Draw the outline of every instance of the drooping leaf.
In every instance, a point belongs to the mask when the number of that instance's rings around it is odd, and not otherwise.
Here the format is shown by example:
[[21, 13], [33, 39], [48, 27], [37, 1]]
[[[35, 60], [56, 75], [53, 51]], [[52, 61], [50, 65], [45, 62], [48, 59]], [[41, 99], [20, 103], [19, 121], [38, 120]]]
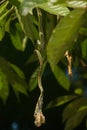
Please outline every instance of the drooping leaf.
[[0, 57], [0, 67], [3, 73], [5, 73], [5, 74], [7, 78], [8, 83], [13, 87], [14, 91], [22, 93], [26, 95], [27, 95], [27, 91], [28, 87], [26, 82], [24, 78], [23, 77], [21, 78], [10, 65], [4, 58]]
[[0, 17], [5, 13], [6, 9], [7, 6], [9, 2], [7, 1], [6, 1], [1, 5], [0, 6]]
[[66, 76], [62, 69], [58, 66], [56, 65], [54, 69], [52, 71], [55, 77], [58, 82], [64, 89], [69, 90], [70, 86], [70, 84], [69, 80]]
[[47, 105], [46, 109], [54, 107], [57, 107], [62, 105], [76, 98], [78, 96], [72, 95], [64, 95], [66, 96], [62, 96], [57, 98], [52, 101]]
[[4, 6], [1, 11], [0, 18], [0, 40], [1, 42], [5, 34], [5, 30], [6, 32], [5, 27], [6, 23], [8, 14], [10, 13], [11, 10], [12, 12], [12, 8], [8, 10], [7, 11], [6, 6], [8, 5], [8, 1], [5, 6], [4, 4]]
[[37, 80], [38, 78], [39, 66], [33, 73], [31, 76], [29, 80], [29, 91], [31, 91], [35, 89], [38, 83]]
[[9, 33], [10, 33], [10, 28], [11, 22], [13, 18], [13, 16], [12, 15], [14, 14], [11, 15], [6, 19], [5, 26], [5, 31]]
[[63, 123], [65, 121], [77, 113], [78, 109], [82, 106], [87, 104], [87, 99], [83, 97], [79, 97], [79, 98], [73, 101], [67, 105], [63, 112]]
[[19, 24], [14, 24], [17, 25], [13, 28], [12, 26], [10, 33], [10, 36], [12, 43], [16, 49], [21, 50], [19, 51], [24, 51], [24, 49], [25, 49], [23, 45], [23, 41], [25, 37], [24, 33], [23, 33]]
[[83, 18], [83, 16], [85, 12], [84, 10], [73, 10], [75, 11], [70, 11], [72, 12], [68, 14], [70, 15], [65, 16], [56, 27], [53, 32], [49, 40], [47, 47], [47, 57], [50, 64], [53, 69], [54, 69], [55, 65], [61, 60], [61, 57], [62, 59], [64, 55], [66, 50], [70, 48], [69, 47], [73, 44], [71, 44], [76, 37], [78, 33], [78, 31], [81, 25]]
[[26, 16], [22, 16], [20, 11], [19, 13], [19, 10], [15, 7], [16, 14], [17, 16], [21, 27], [26, 36], [33, 42], [37, 40], [38, 36], [38, 32], [35, 26], [36, 20], [34, 16], [34, 15], [27, 14], [29, 15]]
[[24, 74], [20, 68], [15, 65], [11, 63], [8, 64], [12, 67], [12, 68], [18, 75], [20, 78], [25, 79], [25, 78]]
[[26, 62], [26, 64], [28, 64], [32, 63], [39, 60], [38, 59], [38, 58], [36, 54], [34, 53], [33, 53]]
[[67, 121], [65, 126], [65, 130], [73, 130], [78, 126], [79, 126], [82, 121], [87, 114], [87, 110], [83, 111], [81, 111], [76, 113], [76, 114], [71, 116]]
[[25, 33], [29, 39], [33, 42], [37, 40], [38, 38], [38, 32], [33, 22], [34, 22], [33, 19], [34, 21], [34, 16], [32, 16], [28, 14], [27, 16], [21, 16], [21, 18], [24, 28]]
[[9, 93], [8, 83], [7, 78], [5, 74], [5, 73], [2, 72], [0, 67], [0, 98], [2, 99], [3, 103], [5, 103], [8, 97]]

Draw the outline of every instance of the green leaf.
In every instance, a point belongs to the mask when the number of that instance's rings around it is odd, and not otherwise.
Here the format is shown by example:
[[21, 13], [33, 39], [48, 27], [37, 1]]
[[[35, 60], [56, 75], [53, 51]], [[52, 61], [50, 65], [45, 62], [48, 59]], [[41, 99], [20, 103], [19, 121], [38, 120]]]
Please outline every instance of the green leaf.
[[76, 98], [78, 96], [72, 95], [64, 95], [66, 96], [62, 96], [57, 98], [52, 101], [47, 105], [46, 109], [54, 107], [57, 107], [62, 105]]
[[5, 34], [5, 24], [4, 20], [2, 21], [0, 21], [0, 40], [1, 42]]
[[9, 0], [9, 1], [11, 4], [17, 6], [18, 8], [20, 4], [19, 0]]
[[48, 13], [47, 12], [44, 16], [43, 14], [43, 20], [45, 24], [44, 23], [43, 29], [44, 27], [44, 32], [45, 42], [48, 43], [48, 41], [54, 28], [56, 23], [55, 24], [56, 20], [56, 16]]
[[51, 2], [50, 0], [49, 1], [50, 3], [57, 4], [62, 4], [67, 7], [73, 8], [77, 8], [82, 9], [80, 8], [85, 9], [86, 9], [87, 5], [87, 0], [60, 0]]
[[83, 89], [82, 88], [78, 88], [74, 90], [74, 93], [78, 95], [82, 95], [83, 93]]
[[36, 54], [34, 53], [32, 53], [32, 54], [26, 62], [26, 64], [34, 63], [34, 62], [38, 61], [38, 58]]
[[17, 0], [21, 3], [23, 0]]
[[69, 13], [69, 9], [67, 7], [76, 8], [80, 8], [84, 9], [82, 8], [86, 9], [87, 5], [87, 1], [85, 0], [62, 0], [64, 1], [60, 0], [56, 1], [46, 0], [45, 1], [39, 0], [40, 1], [36, 0], [31, 1], [33, 0], [31, 0], [27, 1], [29, 0], [24, 0], [21, 5], [21, 11], [23, 15], [27, 15], [28, 13], [33, 14], [33, 9], [38, 7], [52, 14], [65, 16]]
[[34, 18], [35, 20], [34, 16], [28, 14], [27, 16], [21, 16], [21, 20], [23, 24], [24, 30], [25, 33], [28, 38], [33, 42], [37, 40], [38, 38], [38, 32], [34, 24]]
[[35, 19], [34, 15], [27, 14], [29, 15], [26, 16], [22, 16], [20, 11], [19, 13], [19, 10], [15, 7], [16, 14], [17, 16], [22, 29], [26, 36], [33, 42], [37, 40], [38, 38], [38, 32], [34, 24], [36, 23], [36, 19]]
[[[26, 91], [25, 86], [22, 86], [25, 84], [23, 82], [19, 83], [21, 82], [14, 82], [14, 84], [12, 84], [12, 86], [14, 90], [14, 91], [19, 92], [23, 94], [28, 95]], [[22, 83], [23, 83], [23, 84], [22, 85]]]
[[76, 114], [80, 107], [86, 105], [87, 103], [87, 99], [83, 97], [79, 97], [79, 98], [73, 101], [67, 105], [63, 112], [63, 122], [70, 118], [71, 117]]
[[5, 73], [2, 72], [0, 67], [0, 96], [3, 101], [3, 103], [5, 103], [8, 97], [9, 93], [8, 83], [7, 78], [5, 74]]
[[76, 113], [76, 114], [71, 116], [67, 121], [65, 125], [65, 130], [73, 130], [78, 126], [79, 126], [82, 121], [87, 114], [87, 110], [83, 111], [81, 111]]
[[81, 44], [81, 46], [82, 58], [84, 58], [84, 60], [87, 56], [87, 39], [85, 39]]
[[1, 42], [5, 34], [5, 28], [6, 18], [4, 18], [4, 13], [0, 18], [0, 40]]
[[87, 110], [87, 105], [85, 105], [81, 106], [78, 110], [78, 112], [81, 111]]
[[0, 57], [0, 67], [3, 73], [5, 73], [5, 74], [7, 78], [8, 83], [13, 87], [14, 91], [22, 93], [26, 95], [28, 95], [27, 92], [28, 87], [26, 82], [24, 78], [23, 77], [21, 78], [10, 65], [11, 64], [4, 59], [5, 58]]
[[11, 15], [7, 20], [6, 18], [5, 27], [5, 31], [9, 33], [10, 33], [10, 24], [12, 20], [12, 19]]
[[35, 89], [37, 85], [38, 82], [37, 81], [38, 78], [39, 66], [33, 73], [30, 78], [29, 81], [29, 91], [31, 91]]
[[50, 64], [53, 69], [54, 69], [55, 66], [63, 57], [67, 49], [69, 49], [69, 47], [73, 44], [71, 44], [75, 39], [78, 33], [78, 31], [81, 25], [83, 18], [83, 16], [85, 12], [84, 10], [78, 10], [80, 9], [76, 10], [70, 11], [72, 12], [68, 14], [70, 15], [65, 16], [56, 27], [53, 32], [50, 38], [46, 49], [47, 51], [47, 57]]
[[24, 15], [24, 16], [28, 14], [28, 13], [33, 14], [32, 11], [35, 7], [38, 7], [38, 5], [46, 2], [47, 0], [42, 1], [44, 0], [23, 0], [22, 5], [21, 3], [20, 13], [21, 11], [22, 15]]
[[10, 36], [12, 43], [17, 50], [24, 51], [24, 49], [25, 49], [23, 45], [23, 41], [25, 37], [24, 33], [23, 33], [19, 24], [17, 23], [14, 28], [12, 27], [10, 32]]
[[66, 2], [66, 3], [68, 7], [77, 8], [81, 8], [84, 9], [82, 8], [86, 9], [87, 7], [87, 0], [69, 0], [67, 1]]
[[25, 79], [25, 76], [21, 69], [14, 64], [10, 63], [9, 64], [12, 68], [18, 75], [20, 78]]
[[6, 9], [7, 6], [9, 2], [7, 1], [6, 1], [1, 5], [0, 6], [0, 17], [5, 13]]
[[0, 40], [1, 42], [5, 34], [5, 26], [7, 19], [8, 14], [12, 11], [12, 8], [8, 10], [7, 11], [6, 7], [8, 3], [7, 1], [6, 6], [5, 4], [1, 11], [1, 12], [0, 16], [1, 14], [0, 19]]
[[70, 86], [70, 84], [69, 80], [66, 76], [62, 69], [58, 66], [56, 65], [54, 69], [52, 71], [56, 79], [59, 83], [64, 89], [69, 90]]
[[87, 36], [87, 28], [81, 27], [79, 31], [80, 34], [83, 35]]
[[58, 15], [65, 16], [70, 12], [68, 8], [61, 4], [55, 5], [47, 3], [42, 4], [38, 5], [38, 7], [51, 14]]

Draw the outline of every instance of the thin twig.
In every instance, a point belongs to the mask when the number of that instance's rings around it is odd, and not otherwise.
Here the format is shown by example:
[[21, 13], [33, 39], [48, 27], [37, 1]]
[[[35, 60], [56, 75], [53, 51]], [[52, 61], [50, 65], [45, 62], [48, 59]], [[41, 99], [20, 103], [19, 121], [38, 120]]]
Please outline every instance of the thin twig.
[[42, 13], [40, 9], [38, 7], [37, 10], [38, 19], [39, 27], [39, 39], [41, 44], [40, 49], [42, 51], [43, 51], [45, 46], [44, 35], [43, 26], [42, 17]]
[[38, 86], [40, 90], [40, 95], [37, 102], [34, 114], [35, 122], [35, 124], [38, 128], [39, 127], [43, 124], [45, 123], [45, 117], [42, 112], [43, 102], [43, 96], [44, 92], [41, 80], [42, 75], [42, 71], [43, 61], [42, 57], [39, 51], [35, 49], [35, 51], [38, 57], [40, 65], [40, 67], [38, 75]]

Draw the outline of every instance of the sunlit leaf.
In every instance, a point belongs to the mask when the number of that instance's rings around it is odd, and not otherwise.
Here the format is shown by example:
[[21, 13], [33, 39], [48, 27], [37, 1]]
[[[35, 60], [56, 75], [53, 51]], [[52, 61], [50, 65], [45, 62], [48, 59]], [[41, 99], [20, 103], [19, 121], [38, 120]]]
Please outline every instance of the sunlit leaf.
[[63, 71], [59, 66], [55, 66], [55, 67], [52, 71], [56, 79], [59, 83], [64, 89], [69, 90], [70, 84], [70, 83], [68, 79]]
[[52, 101], [47, 105], [46, 109], [54, 107], [57, 107], [62, 105], [76, 98], [78, 96], [72, 95], [64, 95], [66, 96], [62, 96], [57, 98]]
[[55, 0], [51, 1], [53, 0], [47, 0], [51, 3], [56, 4], [62, 4], [67, 7], [75, 8], [79, 8], [86, 9], [87, 5], [87, 0], [57, 0], [53, 1]]
[[38, 5], [38, 7], [46, 11], [51, 14], [58, 15], [65, 16], [70, 12], [68, 8], [60, 4], [56, 5], [54, 5], [47, 3], [43, 3], [45, 4]]
[[85, 8], [86, 10], [87, 6], [87, 0], [67, 0], [66, 2], [68, 7], [77, 8]]
[[56, 27], [53, 32], [49, 40], [47, 47], [47, 57], [50, 64], [53, 69], [57, 63], [61, 60], [61, 57], [62, 59], [64, 55], [66, 50], [70, 48], [69, 47], [73, 44], [71, 44], [76, 37], [78, 33], [78, 31], [81, 25], [83, 18], [83, 16], [85, 12], [84, 10], [73, 10], [75, 11], [70, 11], [72, 12], [68, 14], [70, 15], [65, 16]]
[[9, 93], [8, 83], [7, 78], [5, 74], [5, 73], [2, 72], [0, 67], [0, 96], [3, 102], [4, 103], [5, 103], [8, 97]]
[[24, 0], [21, 5], [21, 11], [23, 15], [27, 15], [28, 13], [32, 14], [33, 9], [38, 7], [52, 14], [65, 16], [66, 15], [69, 13], [69, 9], [66, 7], [78, 8], [82, 8], [86, 9], [87, 5], [87, 1], [85, 0], [62, 0], [64, 1], [60, 0], [56, 1], [56, 0], [55, 1], [49, 0], [42, 1], [42, 0], [39, 1], [35, 0], [31, 1], [31, 0], [30, 1], [26, 0]]

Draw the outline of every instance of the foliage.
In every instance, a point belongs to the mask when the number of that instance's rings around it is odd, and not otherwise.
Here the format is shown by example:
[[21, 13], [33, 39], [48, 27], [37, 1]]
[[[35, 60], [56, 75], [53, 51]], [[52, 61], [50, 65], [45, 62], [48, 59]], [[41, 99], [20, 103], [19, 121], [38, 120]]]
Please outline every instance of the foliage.
[[[38, 59], [34, 51], [36, 48], [41, 53], [43, 60], [43, 66], [42, 75], [44, 76], [47, 71], [47, 67], [48, 65], [58, 83], [58, 86], [63, 87], [67, 91], [66, 95], [62, 95], [51, 101], [46, 107], [46, 109], [53, 107], [57, 107], [66, 103], [67, 104], [63, 111], [63, 122], [66, 121], [65, 130], [72, 130], [78, 126], [87, 114], [87, 83], [84, 81], [87, 80], [87, 21], [87, 15], [86, 11], [87, 7], [87, 0], [29, 0], [2, 0], [0, 3], [0, 49], [4, 50], [0, 52], [0, 96], [4, 104], [8, 98], [10, 90], [10, 86], [12, 87], [18, 99], [19, 99], [19, 92], [28, 96], [28, 92], [32, 92], [36, 88], [38, 84], [37, 80], [39, 69]], [[10, 41], [10, 46], [13, 46], [16, 51], [21, 53], [24, 55], [27, 51], [27, 46], [31, 44], [32, 47], [28, 48], [29, 54], [27, 57], [21, 57], [26, 59], [21, 63], [21, 59], [18, 58], [20, 64], [16, 63], [14, 58], [14, 52], [9, 53], [5, 54], [4, 43], [6, 47]], [[25, 72], [23, 67], [27, 68], [26, 67], [27, 65], [32, 68], [29, 68], [29, 76]], [[71, 67], [68, 59], [70, 55], [72, 58]], [[67, 49], [69, 53], [68, 58], [65, 55]], [[69, 69], [71, 69], [71, 73], [69, 73]]]

